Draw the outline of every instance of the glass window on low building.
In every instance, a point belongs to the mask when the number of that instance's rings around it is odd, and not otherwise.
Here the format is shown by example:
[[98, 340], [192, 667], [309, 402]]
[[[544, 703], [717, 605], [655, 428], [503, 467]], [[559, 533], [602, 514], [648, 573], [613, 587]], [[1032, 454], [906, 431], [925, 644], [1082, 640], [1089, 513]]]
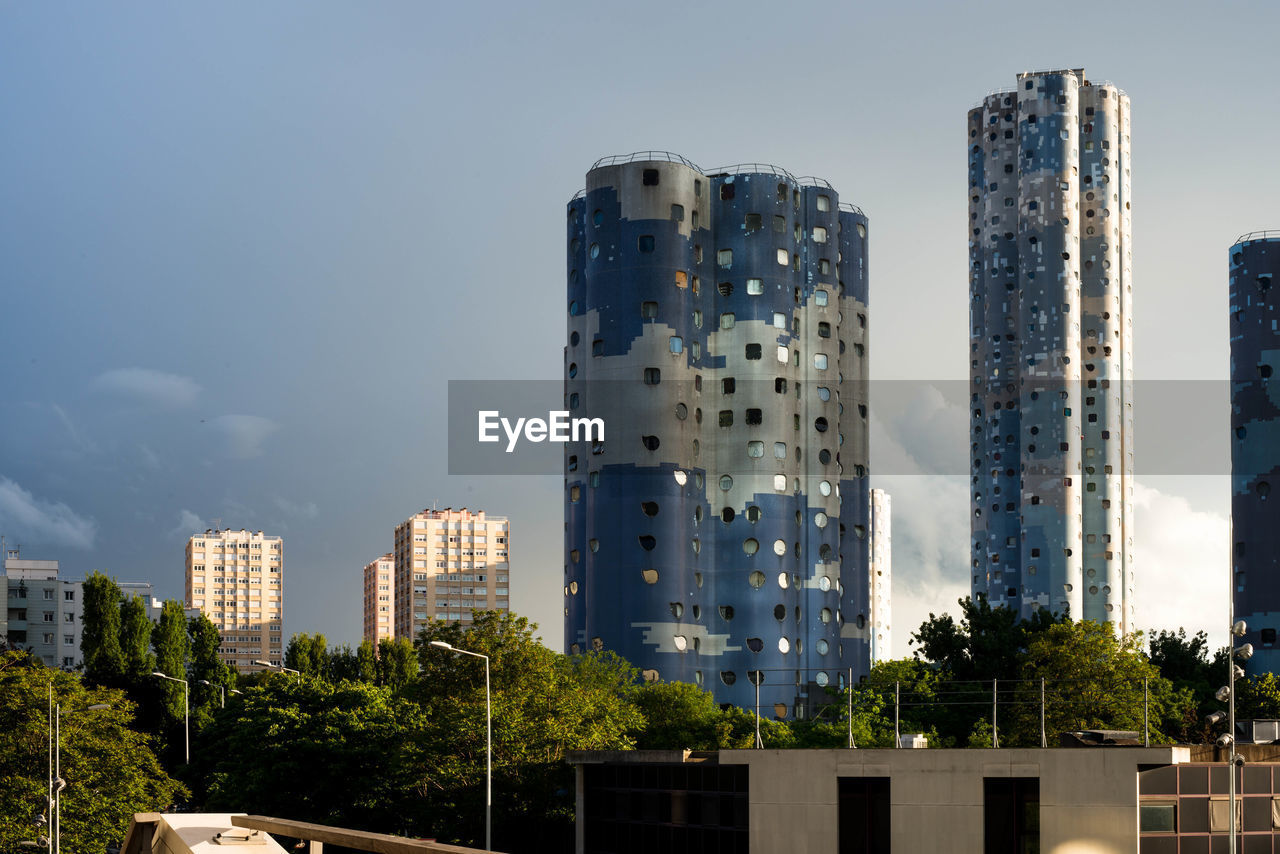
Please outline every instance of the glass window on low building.
[[984, 778], [983, 806], [984, 812], [984, 854], [1006, 854], [1010, 852], [1031, 852], [1040, 850], [1040, 795], [1039, 778], [1008, 777], [1004, 778]]

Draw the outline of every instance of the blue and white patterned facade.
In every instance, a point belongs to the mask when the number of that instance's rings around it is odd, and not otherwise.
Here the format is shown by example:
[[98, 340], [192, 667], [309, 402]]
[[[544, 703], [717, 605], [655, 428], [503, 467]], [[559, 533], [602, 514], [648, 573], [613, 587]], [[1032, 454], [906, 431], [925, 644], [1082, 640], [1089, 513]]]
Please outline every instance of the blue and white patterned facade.
[[972, 593], [1027, 615], [1040, 608], [1133, 630], [1132, 310], [1129, 99], [1114, 84], [1091, 82], [1077, 69], [1019, 74], [1015, 89], [993, 93], [968, 113], [970, 244]]
[[867, 219], [858, 209], [842, 205], [830, 185], [759, 164], [707, 172], [674, 155], [651, 152], [599, 161], [587, 174], [587, 188], [568, 205], [568, 345], [565, 351], [566, 405], [575, 417], [604, 418], [606, 441], [569, 443], [565, 457], [565, 643], [568, 650], [611, 649], [641, 668], [647, 678], [696, 683], [713, 692], [719, 702], [751, 707], [759, 677], [761, 709], [783, 719], [805, 714], [831, 686], [867, 673], [869, 652], [867, 369]]
[[1246, 235], [1230, 248], [1232, 479], [1233, 582], [1235, 617], [1246, 622], [1250, 631], [1245, 639], [1255, 646], [1255, 654], [1245, 665], [1250, 674], [1280, 672], [1280, 648], [1275, 641], [1280, 624], [1280, 528], [1277, 524], [1280, 480], [1280, 286], [1280, 231]]

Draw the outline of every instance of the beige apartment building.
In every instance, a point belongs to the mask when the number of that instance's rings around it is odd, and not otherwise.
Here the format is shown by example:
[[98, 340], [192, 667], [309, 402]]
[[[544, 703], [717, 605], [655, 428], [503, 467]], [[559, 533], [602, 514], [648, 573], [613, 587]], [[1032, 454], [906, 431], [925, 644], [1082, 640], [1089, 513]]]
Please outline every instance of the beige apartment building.
[[423, 510], [395, 528], [395, 579], [393, 595], [394, 636], [412, 639], [430, 619], [470, 625], [473, 610], [509, 610], [509, 523], [506, 517], [488, 516], [483, 512], [447, 508], [443, 510]]
[[244, 673], [262, 669], [255, 661], [263, 660], [282, 665], [283, 571], [283, 545], [280, 536], [267, 536], [261, 531], [211, 529], [191, 537], [186, 545], [186, 603], [188, 608], [198, 608], [217, 626], [221, 635], [220, 658]]
[[363, 639], [371, 642], [376, 646], [382, 639], [394, 637], [394, 553], [388, 553], [367, 564], [363, 570]]

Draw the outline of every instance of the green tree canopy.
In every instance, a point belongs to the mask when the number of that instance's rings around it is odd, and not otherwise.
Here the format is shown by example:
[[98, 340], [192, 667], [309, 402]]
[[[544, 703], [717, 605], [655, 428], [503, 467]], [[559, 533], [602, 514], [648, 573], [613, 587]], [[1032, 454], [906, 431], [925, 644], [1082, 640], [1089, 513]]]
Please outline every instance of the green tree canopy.
[[95, 570], [87, 577], [82, 589], [83, 605], [82, 617], [81, 652], [85, 674], [94, 684], [118, 686], [125, 672], [125, 663], [120, 641], [121, 590], [114, 579]]
[[[156, 670], [178, 679], [187, 679], [187, 666], [190, 650], [190, 640], [187, 633], [187, 621], [182, 603], [174, 600], [166, 600], [163, 605], [157, 624], [152, 633], [152, 642], [156, 658]], [[162, 680], [161, 690], [165, 698], [164, 708], [169, 719], [177, 724], [184, 720], [184, 699], [182, 686], [167, 680]]]
[[[48, 832], [48, 824], [36, 825], [38, 817], [45, 813], [48, 768], [50, 687], [53, 703], [61, 705], [61, 777], [68, 783], [61, 796], [62, 846], [67, 851], [99, 852], [119, 843], [134, 812], [165, 810], [186, 793], [184, 787], [165, 773], [150, 748], [147, 738], [131, 729], [133, 705], [121, 691], [107, 688], [86, 688], [76, 676], [47, 668], [24, 653], [0, 652], [0, 851], [17, 851], [19, 841], [35, 839]], [[95, 704], [109, 704], [109, 710], [87, 710]]]
[[126, 682], [136, 683], [149, 677], [154, 669], [155, 661], [150, 648], [150, 642], [153, 625], [147, 613], [147, 604], [138, 594], [122, 599], [119, 608], [119, 635], [124, 667], [124, 678]]

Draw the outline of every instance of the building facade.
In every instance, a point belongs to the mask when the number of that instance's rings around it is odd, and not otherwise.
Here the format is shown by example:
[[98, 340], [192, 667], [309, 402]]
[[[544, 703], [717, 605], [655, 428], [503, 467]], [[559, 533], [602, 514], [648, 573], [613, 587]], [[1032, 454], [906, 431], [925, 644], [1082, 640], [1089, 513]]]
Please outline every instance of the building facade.
[[[974, 854], [978, 852], [1053, 852], [1057, 854], [1163, 854], [1229, 852], [1231, 781], [1225, 754], [1217, 756], [1211, 744], [1194, 746], [982, 749], [733, 750], [699, 753], [675, 751], [573, 752], [568, 761], [577, 768], [576, 851], [580, 854], [631, 854], [635, 852], [732, 852], [736, 854], [791, 854], [795, 852]], [[1241, 745], [1246, 762], [1235, 768], [1237, 851], [1271, 853], [1280, 828], [1280, 766], [1274, 745]]]
[[1230, 250], [1230, 366], [1232, 409], [1232, 583], [1236, 618], [1248, 623], [1248, 637], [1256, 652], [1244, 666], [1253, 674], [1280, 671], [1280, 650], [1275, 641], [1280, 622], [1280, 528], [1276, 524], [1280, 494], [1272, 498], [1273, 488], [1280, 487], [1280, 330], [1280, 295], [1272, 283], [1280, 279], [1280, 232], [1261, 232], [1243, 236]]
[[1015, 89], [993, 93], [968, 113], [971, 334], [972, 592], [1027, 615], [1040, 607], [1133, 630], [1133, 470], [1130, 125], [1128, 97], [1112, 84], [1089, 81], [1080, 69], [1019, 74]]
[[394, 637], [394, 582], [395, 562], [394, 553], [388, 553], [367, 564], [362, 571], [363, 605], [363, 639], [369, 641], [376, 646], [381, 640]]
[[202, 611], [218, 629], [221, 636], [220, 659], [244, 673], [264, 669], [256, 661], [267, 661], [275, 665], [283, 664], [282, 634], [284, 557], [282, 538], [248, 530], [209, 530], [190, 537], [186, 546], [185, 569], [186, 607]]
[[473, 624], [473, 610], [510, 611], [509, 520], [505, 517], [486, 515], [485, 511], [447, 508], [443, 510], [423, 510], [395, 527], [393, 613], [394, 636], [413, 640], [421, 628], [432, 620]]
[[59, 578], [59, 561], [23, 559], [17, 549], [6, 550], [4, 559], [5, 637], [14, 646], [27, 650], [50, 667], [73, 669], [82, 662], [80, 650], [83, 608], [82, 583]]
[[568, 652], [611, 649], [642, 669], [646, 679], [691, 682], [713, 692], [718, 701], [751, 708], [758, 682], [760, 707], [780, 719], [806, 713], [825, 688], [867, 673], [871, 632], [868, 571], [867, 306], [867, 218], [824, 182], [758, 163], [707, 171], [673, 154], [646, 152], [598, 161], [587, 174], [587, 188], [568, 204], [565, 403], [572, 417], [602, 418], [606, 436], [578, 436], [565, 449], [565, 642]]
[[882, 489], [871, 489], [870, 494], [870, 569], [869, 573], [870, 589], [869, 597], [871, 634], [870, 639], [870, 665], [892, 659], [891, 617], [892, 611], [892, 567], [891, 498], [888, 492]]

